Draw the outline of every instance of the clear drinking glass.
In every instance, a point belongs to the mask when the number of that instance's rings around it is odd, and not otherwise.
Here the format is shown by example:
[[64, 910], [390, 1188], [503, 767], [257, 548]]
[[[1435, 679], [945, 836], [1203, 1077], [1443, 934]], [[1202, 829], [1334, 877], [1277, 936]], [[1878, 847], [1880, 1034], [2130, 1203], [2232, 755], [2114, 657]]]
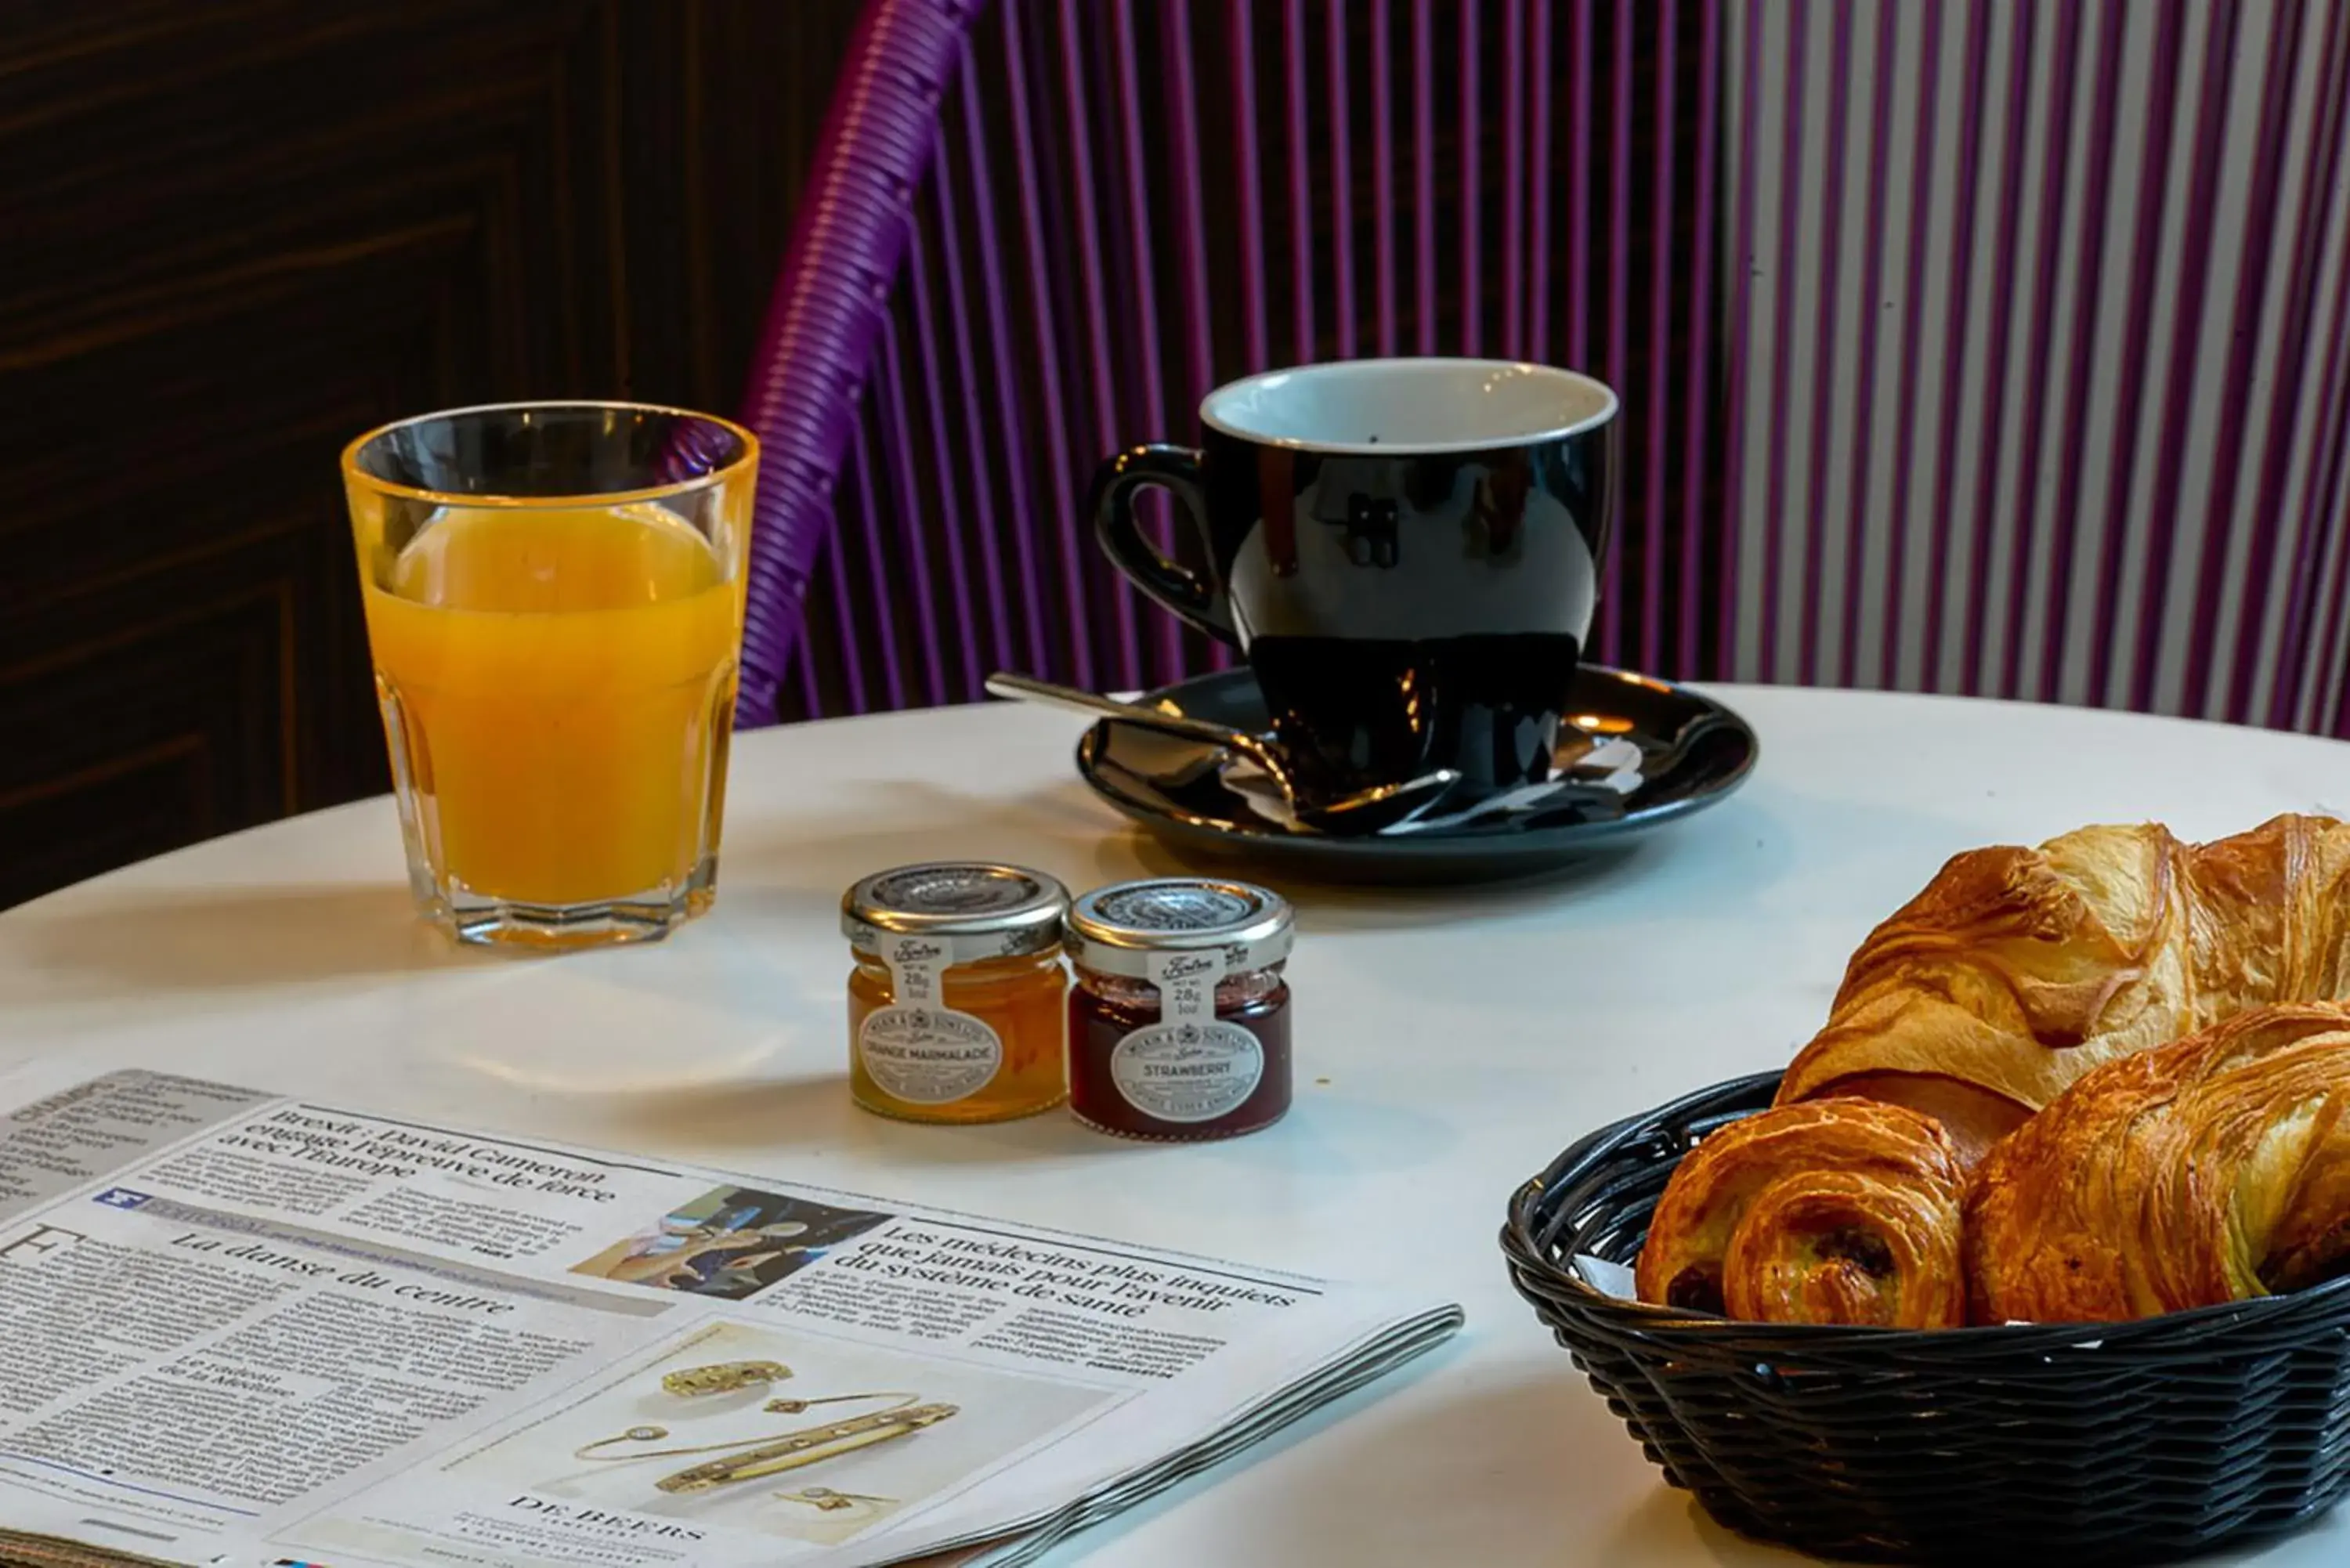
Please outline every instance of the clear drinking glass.
[[711, 416], [650, 406], [583, 402], [500, 405], [431, 414], [386, 426], [350, 443], [343, 456], [371, 649], [412, 889], [428, 917], [465, 942], [564, 948], [658, 937], [707, 907], [713, 896], [737, 670], [757, 442], [747, 430]]

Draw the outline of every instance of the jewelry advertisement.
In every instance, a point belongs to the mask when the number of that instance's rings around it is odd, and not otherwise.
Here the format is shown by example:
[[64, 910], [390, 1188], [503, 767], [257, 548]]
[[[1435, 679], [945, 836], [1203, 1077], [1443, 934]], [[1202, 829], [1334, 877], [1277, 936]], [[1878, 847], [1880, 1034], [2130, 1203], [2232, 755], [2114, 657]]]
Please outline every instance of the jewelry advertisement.
[[444, 1473], [541, 1500], [549, 1511], [592, 1507], [691, 1526], [724, 1526], [818, 1545], [839, 1543], [962, 1485], [1003, 1460], [1102, 1408], [1116, 1394], [969, 1364], [733, 1322], [706, 1323], [651, 1360], [619, 1369], [564, 1405], [452, 1460]]

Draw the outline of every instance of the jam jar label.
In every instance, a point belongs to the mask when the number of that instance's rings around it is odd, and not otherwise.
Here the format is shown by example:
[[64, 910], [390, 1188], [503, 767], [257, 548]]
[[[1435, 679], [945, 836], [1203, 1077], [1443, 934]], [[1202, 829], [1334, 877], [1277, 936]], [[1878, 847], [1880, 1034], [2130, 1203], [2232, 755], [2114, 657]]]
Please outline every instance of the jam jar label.
[[945, 1007], [940, 998], [940, 976], [953, 958], [947, 942], [932, 937], [895, 935], [883, 946], [882, 960], [891, 974], [893, 1004], [873, 1011], [858, 1031], [858, 1050], [868, 1075], [884, 1093], [912, 1105], [942, 1105], [961, 1100], [986, 1086], [1001, 1069], [1003, 1053], [1000, 1036], [981, 1018]]
[[1239, 1025], [1210, 1020], [1185, 1019], [1149, 1025], [1127, 1034], [1111, 1052], [1111, 1075], [1121, 1096], [1140, 1113], [1165, 1122], [1193, 1123], [1211, 1121], [1232, 1112], [1254, 1092], [1263, 1074], [1263, 1049], [1253, 1033]]
[[865, 1070], [878, 1086], [895, 1098], [912, 1104], [941, 1105], [961, 1100], [986, 1086], [1001, 1069], [1003, 1054], [1001, 1038], [985, 1022], [970, 1014], [931, 1004], [880, 1007], [868, 1014], [858, 1032], [858, 1047]]
[[1129, 1033], [1112, 1050], [1109, 1065], [1113, 1081], [1127, 1102], [1142, 1114], [1168, 1123], [1197, 1123], [1215, 1120], [1238, 1107], [1255, 1089], [1263, 1074], [1263, 1047], [1250, 1030], [1215, 1018], [1216, 989], [1228, 968], [1228, 955], [1221, 949], [1152, 952], [1146, 962], [1160, 1002], [1161, 1021]]

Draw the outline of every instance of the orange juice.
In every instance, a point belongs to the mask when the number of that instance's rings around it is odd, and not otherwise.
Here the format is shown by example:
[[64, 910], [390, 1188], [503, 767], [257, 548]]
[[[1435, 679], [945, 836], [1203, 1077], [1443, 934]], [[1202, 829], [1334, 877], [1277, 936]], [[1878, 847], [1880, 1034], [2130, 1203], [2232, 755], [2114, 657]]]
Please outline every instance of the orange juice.
[[663, 506], [644, 502], [605, 508], [446, 507], [393, 557], [362, 571], [372, 655], [400, 784], [435, 879], [446, 889], [528, 906], [576, 906], [643, 896], [707, 901], [705, 867], [716, 850], [740, 632], [742, 587], [702, 535]]

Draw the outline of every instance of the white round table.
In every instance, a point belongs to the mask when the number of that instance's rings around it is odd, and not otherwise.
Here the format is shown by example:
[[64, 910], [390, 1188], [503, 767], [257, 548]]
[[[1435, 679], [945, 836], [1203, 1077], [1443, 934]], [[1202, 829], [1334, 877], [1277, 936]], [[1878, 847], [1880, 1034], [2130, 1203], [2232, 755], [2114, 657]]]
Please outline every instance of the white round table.
[[[1486, 889], [1384, 891], [1284, 885], [1301, 909], [1295, 983], [1298, 1105], [1278, 1128], [1224, 1145], [1157, 1147], [1099, 1138], [1059, 1115], [972, 1130], [903, 1126], [856, 1111], [846, 1094], [839, 891], [863, 872], [934, 857], [1007, 858], [1052, 871], [1076, 888], [1180, 867], [1089, 794], [1069, 763], [1081, 720], [1003, 705], [827, 722], [744, 735], [734, 750], [720, 897], [713, 913], [662, 945], [531, 961], [459, 951], [411, 919], [393, 811], [382, 798], [221, 839], [119, 872], [0, 916], [0, 1068], [43, 1056], [146, 1064], [462, 1125], [634, 1149], [1323, 1274], [1411, 1281], [1463, 1303], [1470, 1325], [1454, 1345], [1242, 1460], [1063, 1549], [1096, 1568], [1192, 1568], [1199, 1564], [1586, 1564], [1632, 1568], [1794, 1562], [1719, 1530], [1659, 1480], [1510, 1286], [1494, 1239], [1511, 1190], [1584, 1131], [1697, 1085], [1782, 1064], [1821, 1020], [1851, 949], [1960, 848], [2039, 839], [2086, 822], [2156, 818], [2197, 839], [2244, 829], [2280, 811], [2350, 808], [2350, 747], [2304, 737], [2091, 711], [1892, 695], [1722, 688], [1763, 739], [1761, 768], [1738, 796], [1580, 876]], [[2244, 1561], [2314, 1568], [2350, 1559], [2350, 1510]]]

